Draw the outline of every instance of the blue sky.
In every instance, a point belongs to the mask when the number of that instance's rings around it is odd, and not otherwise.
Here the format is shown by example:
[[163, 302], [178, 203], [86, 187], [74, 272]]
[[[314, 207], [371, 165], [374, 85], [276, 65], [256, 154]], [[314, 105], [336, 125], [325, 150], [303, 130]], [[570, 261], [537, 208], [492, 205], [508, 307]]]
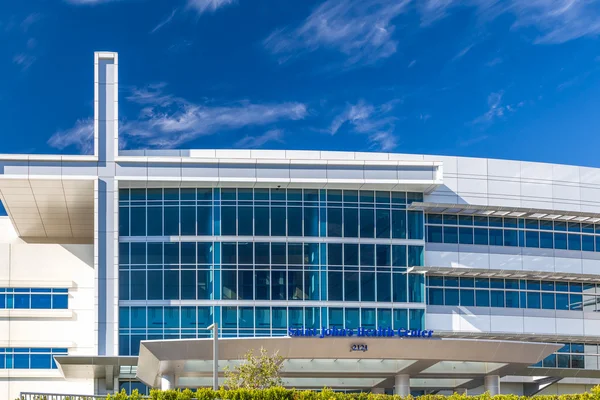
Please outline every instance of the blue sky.
[[384, 151], [489, 157], [600, 166], [598, 155], [600, 116], [600, 3], [587, 0], [425, 0], [285, 0], [14, 0], [0, 3], [0, 74], [0, 116], [3, 122], [1, 153], [86, 153], [92, 150], [93, 52], [97, 50], [119, 51], [120, 133], [123, 148], [244, 148]]

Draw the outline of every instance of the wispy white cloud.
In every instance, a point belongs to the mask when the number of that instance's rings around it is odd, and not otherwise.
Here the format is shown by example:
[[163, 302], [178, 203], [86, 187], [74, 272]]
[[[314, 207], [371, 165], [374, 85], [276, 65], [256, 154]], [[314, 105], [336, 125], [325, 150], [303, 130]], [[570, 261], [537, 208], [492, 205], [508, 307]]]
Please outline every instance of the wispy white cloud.
[[21, 43], [21, 50], [17, 50], [12, 59], [13, 63], [17, 65], [23, 70], [29, 69], [35, 62], [37, 58], [33, 53], [34, 48], [37, 46], [37, 40], [32, 37], [26, 38], [29, 36], [28, 31], [44, 17], [39, 13], [30, 13], [22, 19], [12, 15], [7, 22], [0, 21], [0, 29], [4, 30], [7, 34], [14, 34], [15, 36], [11, 38], [11, 42], [16, 43]]
[[[127, 100], [140, 105], [142, 109], [137, 119], [120, 121], [119, 135], [122, 141], [134, 146], [140, 144], [149, 148], [173, 148], [201, 136], [212, 135], [220, 132], [250, 127], [268, 126], [279, 121], [291, 121], [304, 119], [308, 114], [306, 105], [295, 102], [273, 103], [253, 103], [246, 100], [231, 104], [219, 105], [194, 103], [173, 95], [164, 93], [165, 83], [159, 83], [143, 88], [132, 88]], [[93, 120], [88, 119], [77, 121], [72, 128], [56, 132], [48, 141], [51, 146], [62, 149], [73, 145], [86, 153], [94, 145], [88, 143], [93, 137]], [[281, 139], [283, 131], [271, 130], [261, 136], [243, 139], [239, 145], [251, 147], [259, 146], [269, 141]]]
[[375, 107], [362, 101], [361, 101], [354, 105], [348, 104], [343, 112], [334, 118], [332, 122], [329, 130], [332, 135], [336, 134], [345, 123], [350, 123], [356, 127], [362, 128], [363, 125], [368, 121], [370, 116], [374, 113]]
[[452, 61], [456, 61], [460, 59], [466, 55], [474, 46], [475, 45], [474, 43], [465, 47], [458, 52], [452, 59]]
[[425, 0], [418, 3], [418, 7], [421, 15], [421, 25], [425, 26], [429, 25], [446, 16], [449, 10], [458, 0]]
[[362, 100], [355, 104], [347, 104], [344, 110], [334, 118], [327, 132], [333, 135], [337, 134], [344, 126], [348, 126], [351, 131], [362, 134], [366, 134], [372, 147], [378, 150], [387, 151], [393, 150], [397, 144], [397, 138], [395, 134], [395, 123], [398, 118], [388, 115], [398, 101], [397, 100], [389, 102], [376, 106], [367, 103]]
[[22, 68], [22, 70], [26, 70], [31, 67], [36, 60], [37, 59], [35, 56], [25, 53], [18, 53], [20, 54], [16, 54], [13, 58], [13, 63], [14, 63]]
[[491, 93], [487, 97], [488, 109], [485, 113], [474, 119], [471, 123], [475, 125], [490, 125], [496, 120], [505, 117], [509, 113], [514, 112], [525, 104], [522, 101], [516, 104], [507, 104], [503, 103], [504, 91], [500, 91]]
[[172, 21], [176, 14], [177, 10], [175, 7], [169, 15], [155, 26], [150, 32], [150, 33], [154, 33], [159, 30]]
[[177, 53], [182, 51], [191, 46], [192, 46], [193, 42], [192, 40], [184, 39], [172, 44], [168, 47], [168, 51], [170, 52]]
[[397, 0], [393, 1], [379, 0], [327, 0], [319, 6], [298, 26], [279, 29], [271, 33], [263, 42], [266, 49], [277, 57], [280, 62], [284, 62], [298, 54], [315, 51], [322, 48], [335, 50], [343, 54], [346, 58], [346, 65], [371, 64], [381, 59], [388, 58], [396, 52], [398, 42], [392, 37], [395, 27], [393, 20], [406, 10], [409, 0]]
[[473, 145], [484, 141], [488, 139], [489, 136], [486, 134], [482, 135], [481, 135], [465, 139], [462, 139], [457, 142], [458, 146], [463, 147], [468, 147]]
[[513, 30], [525, 27], [533, 27], [538, 33], [533, 43], [544, 44], [557, 44], [584, 37], [594, 37], [600, 35], [600, 6], [597, 1], [591, 0], [427, 0], [419, 9], [423, 23], [427, 24], [438, 20], [447, 16], [453, 7], [475, 7], [481, 20], [487, 21], [508, 13], [514, 17]]
[[28, 31], [30, 27], [42, 19], [42, 15], [39, 13], [32, 13], [25, 17], [21, 24], [20, 23], [21, 28], [24, 32]]
[[308, 114], [306, 105], [295, 102], [271, 103], [253, 103], [247, 100], [220, 105], [215, 105], [209, 102], [197, 103], [163, 92], [167, 84], [159, 83], [143, 88], [132, 88], [126, 99], [141, 106], [141, 110], [137, 120], [123, 120], [119, 130], [124, 140], [133, 145], [140, 144], [152, 148], [173, 148], [202, 136], [216, 134], [223, 131], [252, 127], [268, 126], [279, 121], [300, 120], [305, 118]]
[[503, 61], [504, 60], [500, 57], [496, 57], [486, 63], [485, 65], [489, 67], [492, 67], [502, 63]]
[[504, 92], [500, 90], [499, 92], [495, 92], [488, 95], [487, 104], [488, 102], [488, 110], [482, 115], [473, 120], [473, 124], [489, 123], [496, 119], [504, 116], [506, 110], [502, 103]]
[[586, 71], [573, 77], [561, 83], [557, 86], [557, 90], [560, 91], [579, 85], [587, 79], [590, 75], [592, 71]]
[[391, 151], [395, 149], [398, 144], [397, 138], [392, 132], [388, 131], [380, 131], [369, 135], [369, 140], [371, 140], [372, 148], [382, 151]]
[[512, 12], [517, 16], [515, 27], [532, 26], [538, 29], [540, 34], [534, 42], [547, 44], [562, 43], [585, 36], [597, 36], [600, 32], [600, 7], [597, 1], [583, 0], [513, 0]]
[[108, 3], [117, 1], [121, 1], [119, 0], [64, 0], [68, 3], [76, 5], [96, 5]]
[[[193, 10], [199, 14], [202, 14], [208, 12], [214, 12], [220, 8], [236, 3], [237, 0], [187, 0], [187, 9]], [[74, 5], [87, 5], [91, 6], [104, 4], [121, 1], [127, 1], [125, 0], [63, 0]], [[152, 32], [159, 29], [170, 22], [176, 12], [174, 10], [170, 17], [167, 17], [167, 22], [163, 21], [157, 25], [158, 29], [156, 28]]]
[[240, 140], [235, 143], [235, 147], [244, 148], [259, 148], [267, 143], [272, 141], [279, 142], [283, 142], [283, 138], [284, 132], [280, 129], [273, 129], [269, 130], [261, 135], [255, 136], [246, 136]]
[[52, 147], [62, 149], [73, 146], [79, 149], [84, 154], [92, 154], [94, 146], [94, 123], [92, 118], [82, 120], [78, 120], [73, 127], [68, 129], [59, 131], [50, 137], [47, 143]]
[[235, 3], [235, 0], [188, 0], [187, 3], [189, 8], [193, 9], [200, 14], [207, 12], [214, 12], [218, 9]]
[[416, 64], [416, 60], [413, 60], [408, 64], [407, 68], [411, 68]]

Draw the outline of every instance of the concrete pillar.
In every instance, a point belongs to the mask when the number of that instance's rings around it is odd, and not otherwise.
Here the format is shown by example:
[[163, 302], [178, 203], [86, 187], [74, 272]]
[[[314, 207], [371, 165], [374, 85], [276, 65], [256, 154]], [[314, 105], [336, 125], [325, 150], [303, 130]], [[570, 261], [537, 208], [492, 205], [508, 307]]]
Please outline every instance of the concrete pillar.
[[376, 394], [385, 394], [385, 390], [384, 388], [380, 388], [375, 387], [371, 388], [371, 393]]
[[489, 375], [484, 377], [484, 385], [485, 391], [489, 392], [491, 396], [497, 395], [500, 394], [500, 377], [497, 375]]
[[399, 396], [404, 397], [408, 396], [410, 393], [410, 376], [406, 374], [400, 374], [395, 376], [395, 379], [394, 394]]
[[113, 356], [118, 355], [118, 205], [118, 183], [115, 177], [115, 157], [118, 151], [118, 54], [113, 52], [95, 52], [94, 101], [94, 153], [98, 158], [98, 178], [95, 183], [95, 192], [94, 197], [95, 211], [94, 236], [95, 240], [94, 251], [96, 322], [96, 346], [98, 355]]
[[163, 390], [169, 390], [174, 388], [175, 386], [175, 379], [174, 375], [170, 374], [166, 374], [161, 376], [161, 385], [160, 389]]

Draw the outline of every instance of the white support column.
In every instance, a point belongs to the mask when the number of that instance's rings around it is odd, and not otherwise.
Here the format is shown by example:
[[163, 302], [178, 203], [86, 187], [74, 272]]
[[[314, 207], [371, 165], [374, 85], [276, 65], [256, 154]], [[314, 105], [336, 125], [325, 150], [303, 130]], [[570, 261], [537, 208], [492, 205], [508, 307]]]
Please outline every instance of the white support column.
[[98, 157], [98, 178], [95, 184], [94, 202], [95, 206], [94, 243], [94, 258], [96, 301], [96, 346], [98, 355], [115, 356], [118, 352], [118, 184], [115, 178], [115, 157], [118, 151], [118, 54], [113, 52], [95, 52], [94, 100], [94, 155]]
[[492, 396], [500, 394], [500, 377], [497, 375], [488, 375], [484, 377], [484, 383], [485, 391], [488, 392]]
[[408, 396], [410, 393], [410, 376], [406, 374], [400, 374], [395, 376], [395, 379], [394, 394], [399, 396], [404, 397]]
[[372, 388], [371, 389], [371, 393], [376, 394], [385, 394], [385, 389], [383, 388], [374, 387]]
[[160, 389], [163, 390], [167, 390], [174, 389], [175, 387], [175, 378], [173, 374], [166, 374], [161, 376], [161, 385]]

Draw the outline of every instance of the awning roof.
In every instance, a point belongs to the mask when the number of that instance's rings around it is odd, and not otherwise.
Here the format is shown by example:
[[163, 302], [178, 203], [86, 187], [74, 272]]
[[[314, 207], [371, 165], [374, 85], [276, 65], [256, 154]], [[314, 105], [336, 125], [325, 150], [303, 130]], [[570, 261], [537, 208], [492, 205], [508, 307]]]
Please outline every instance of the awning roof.
[[511, 217], [540, 219], [595, 223], [600, 221], [600, 213], [596, 213], [562, 210], [540, 209], [517, 207], [493, 206], [466, 204], [436, 203], [419, 202], [414, 202], [408, 207], [411, 209], [422, 210], [431, 213], [445, 213], [465, 215], [486, 216]]
[[426, 266], [415, 266], [410, 268], [410, 272], [419, 272], [426, 273], [430, 275], [442, 275], [447, 276], [470, 277], [493, 278], [523, 279], [554, 280], [569, 281], [573, 282], [588, 283], [600, 282], [600, 275], [594, 274], [585, 274], [550, 271], [541, 271], [489, 269], [465, 267], [448, 267]]
[[19, 236], [27, 240], [74, 243], [92, 243], [94, 234], [94, 179], [72, 179], [59, 177], [48, 179], [30, 179], [26, 178], [12, 179], [0, 179], [0, 198]]
[[[285, 359], [282, 374], [283, 379], [326, 378], [329, 382], [319, 386], [333, 387], [340, 380], [345, 380], [344, 387], [362, 386], [355, 380], [368, 379], [376, 381], [378, 385], [384, 385], [398, 373], [409, 374], [413, 379], [462, 380], [478, 379], [489, 373], [505, 375], [516, 369], [522, 369], [541, 360], [561, 347], [557, 344], [447, 338], [418, 339], [412, 338], [296, 338], [283, 337], [279, 338], [229, 338], [219, 339], [220, 370], [226, 365], [235, 365], [248, 350], [252, 349], [256, 352], [264, 347], [270, 354], [276, 351]], [[201, 386], [203, 381], [211, 376], [212, 339], [187, 339], [181, 340], [142, 341], [136, 378], [151, 386], [158, 386], [162, 375], [169, 374], [175, 375], [179, 385]], [[350, 346], [358, 342], [368, 345], [368, 351], [359, 354], [350, 351]], [[292, 385], [298, 387], [299, 381]]]

